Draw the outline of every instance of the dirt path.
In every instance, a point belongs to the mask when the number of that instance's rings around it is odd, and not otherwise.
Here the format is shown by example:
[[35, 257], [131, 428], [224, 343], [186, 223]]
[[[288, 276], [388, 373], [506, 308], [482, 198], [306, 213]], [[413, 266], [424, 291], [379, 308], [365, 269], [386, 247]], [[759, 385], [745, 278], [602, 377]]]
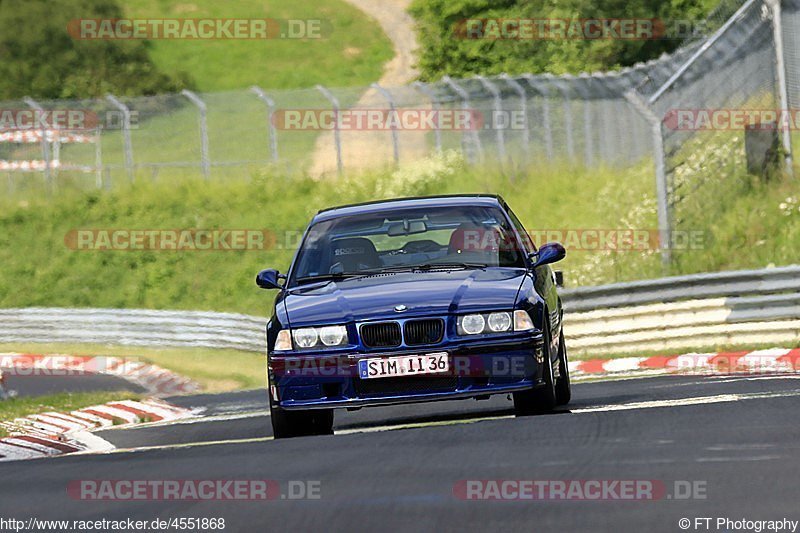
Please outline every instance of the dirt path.
[[418, 70], [413, 66], [414, 60], [414, 51], [418, 46], [414, 29], [414, 19], [406, 12], [412, 0], [344, 0], [348, 3], [359, 9], [377, 21], [392, 43], [395, 50], [395, 57], [385, 65], [383, 74], [378, 83], [383, 86], [390, 87], [407, 84], [417, 78]]
[[[344, 0], [364, 12], [378, 23], [391, 41], [395, 50], [395, 55], [384, 67], [384, 72], [378, 82], [382, 87], [391, 88], [408, 84], [417, 77], [418, 71], [413, 65], [415, 60], [414, 51], [418, 46], [414, 29], [414, 19], [406, 12], [412, 0]], [[344, 167], [346, 170], [363, 169], [389, 164], [392, 160], [391, 138], [389, 132], [363, 131], [341, 131], [341, 138]], [[310, 172], [314, 177], [336, 172], [336, 156], [333, 133], [326, 133], [319, 136], [316, 143]], [[422, 156], [427, 153], [424, 133], [401, 133], [401, 161]], [[372, 89], [366, 91], [353, 107], [370, 108], [387, 108], [386, 101]]]

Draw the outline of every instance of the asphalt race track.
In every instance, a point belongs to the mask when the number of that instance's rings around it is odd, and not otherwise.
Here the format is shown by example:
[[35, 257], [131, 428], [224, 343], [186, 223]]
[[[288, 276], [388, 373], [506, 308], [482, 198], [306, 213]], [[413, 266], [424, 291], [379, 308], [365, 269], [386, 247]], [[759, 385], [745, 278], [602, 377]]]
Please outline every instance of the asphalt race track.
[[18, 396], [36, 396], [54, 394], [64, 392], [121, 391], [145, 392], [143, 388], [119, 377], [93, 373], [86, 373], [72, 372], [68, 376], [58, 375], [44, 375], [26, 370], [4, 369], [6, 380], [6, 389], [15, 391]]
[[[800, 468], [800, 379], [793, 376], [710, 377], [668, 377], [576, 384], [569, 409], [547, 416], [514, 418], [507, 398], [367, 409], [337, 414], [336, 435], [272, 441], [263, 391], [173, 399], [178, 404], [207, 407], [207, 420], [97, 433], [122, 449], [108, 454], [72, 456], [0, 464], [0, 510], [5, 517], [67, 519], [167, 519], [179, 517], [225, 517], [225, 531], [371, 530], [646, 531], [681, 531], [679, 519], [702, 517], [760, 520], [799, 519], [798, 488]], [[319, 481], [320, 499], [256, 501], [81, 501], [66, 494], [67, 483], [87, 477], [97, 480], [268, 479], [280, 481], [282, 492], [291, 480]], [[465, 501], [454, 496], [454, 487], [466, 480], [655, 480], [668, 490], [660, 499], [585, 501]], [[679, 495], [674, 489], [676, 480], [703, 488], [692, 496]]]

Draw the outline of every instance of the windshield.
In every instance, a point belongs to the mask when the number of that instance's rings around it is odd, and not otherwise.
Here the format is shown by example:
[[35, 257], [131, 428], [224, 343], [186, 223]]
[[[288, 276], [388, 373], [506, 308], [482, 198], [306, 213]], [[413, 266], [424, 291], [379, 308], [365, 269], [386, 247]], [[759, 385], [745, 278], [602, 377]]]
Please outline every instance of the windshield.
[[327, 278], [371, 273], [420, 269], [506, 267], [524, 267], [524, 257], [503, 212], [496, 207], [455, 206], [389, 210], [381, 212], [341, 217], [317, 223], [310, 228], [300, 250], [292, 277], [291, 283]]

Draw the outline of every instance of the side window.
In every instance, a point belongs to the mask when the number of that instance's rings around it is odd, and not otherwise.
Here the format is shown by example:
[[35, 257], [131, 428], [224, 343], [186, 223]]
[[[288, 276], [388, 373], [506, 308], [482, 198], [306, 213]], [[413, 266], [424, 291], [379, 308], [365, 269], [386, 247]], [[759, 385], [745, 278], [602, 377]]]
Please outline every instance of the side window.
[[522, 224], [510, 208], [506, 204], [506, 209], [513, 224], [516, 230], [520, 235], [526, 248], [531, 252], [535, 252], [537, 249], [531, 238], [529, 234]]

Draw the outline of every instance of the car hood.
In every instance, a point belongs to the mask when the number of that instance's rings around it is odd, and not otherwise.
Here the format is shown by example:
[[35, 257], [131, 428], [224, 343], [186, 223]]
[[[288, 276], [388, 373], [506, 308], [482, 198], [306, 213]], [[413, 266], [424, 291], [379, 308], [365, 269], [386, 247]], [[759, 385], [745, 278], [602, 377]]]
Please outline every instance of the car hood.
[[[375, 319], [466, 312], [491, 309], [510, 309], [514, 306], [517, 294], [526, 272], [518, 268], [490, 268], [483, 270], [467, 270], [444, 272], [419, 272], [383, 274], [296, 287], [286, 291], [283, 300], [291, 327], [297, 327], [316, 324], [337, 323]], [[401, 313], [394, 310], [397, 305], [404, 305], [407, 309]]]

